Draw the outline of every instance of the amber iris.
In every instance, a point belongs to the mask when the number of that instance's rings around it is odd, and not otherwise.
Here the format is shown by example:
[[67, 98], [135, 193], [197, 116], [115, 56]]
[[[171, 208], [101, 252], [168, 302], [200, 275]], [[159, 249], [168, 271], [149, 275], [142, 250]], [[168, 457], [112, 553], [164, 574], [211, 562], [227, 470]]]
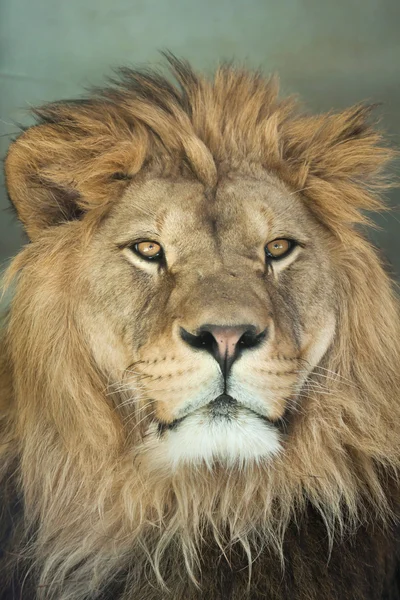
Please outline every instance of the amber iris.
[[162, 254], [162, 250], [161, 246], [157, 243], [153, 241], [142, 241], [134, 245], [134, 249], [137, 254], [144, 258], [151, 260], [157, 259], [161, 258]]
[[289, 254], [293, 247], [293, 241], [286, 239], [277, 239], [267, 244], [266, 249], [266, 253], [268, 258], [275, 259], [282, 258], [288, 254]]

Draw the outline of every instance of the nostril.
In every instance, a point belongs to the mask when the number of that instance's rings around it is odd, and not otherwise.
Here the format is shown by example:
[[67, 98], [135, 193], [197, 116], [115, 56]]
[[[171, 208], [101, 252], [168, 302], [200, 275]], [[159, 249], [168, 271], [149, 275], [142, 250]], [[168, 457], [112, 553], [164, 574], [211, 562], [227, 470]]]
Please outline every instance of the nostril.
[[252, 348], [257, 346], [261, 343], [267, 338], [268, 332], [268, 328], [264, 329], [264, 330], [258, 334], [255, 327], [251, 327], [243, 333], [238, 343], [239, 346], [243, 348]]
[[198, 344], [200, 348], [201, 347], [205, 349], [210, 349], [214, 346], [216, 342], [215, 339], [211, 333], [206, 331], [202, 331], [198, 336], [193, 337], [197, 337], [198, 341], [195, 343]]
[[192, 347], [197, 348], [203, 349], [210, 350], [215, 343], [215, 339], [211, 333], [207, 331], [201, 331], [198, 335], [192, 334], [187, 331], [183, 328], [180, 328], [180, 333], [181, 337], [186, 343]]

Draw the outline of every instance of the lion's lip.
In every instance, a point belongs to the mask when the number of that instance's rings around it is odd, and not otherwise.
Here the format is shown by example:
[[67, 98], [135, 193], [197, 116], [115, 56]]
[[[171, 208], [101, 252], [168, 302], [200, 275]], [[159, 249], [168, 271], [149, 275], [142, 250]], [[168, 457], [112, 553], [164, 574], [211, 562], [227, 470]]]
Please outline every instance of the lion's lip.
[[[245, 410], [252, 413], [267, 423], [282, 430], [284, 423], [283, 418], [275, 420], [272, 420], [250, 408], [241, 404], [233, 397], [227, 394], [223, 393], [210, 402], [206, 405], [196, 410], [206, 410], [211, 417], [217, 419], [224, 419], [228, 421], [234, 419], [240, 410]], [[184, 416], [167, 423], [165, 422], [159, 421], [158, 428], [160, 434], [168, 430], [173, 430], [177, 428], [179, 424], [193, 413], [189, 413]]]
[[214, 400], [207, 405], [207, 409], [210, 411], [213, 416], [220, 416], [229, 418], [234, 416], [238, 409], [239, 405], [237, 401], [231, 396], [227, 394], [221, 394]]

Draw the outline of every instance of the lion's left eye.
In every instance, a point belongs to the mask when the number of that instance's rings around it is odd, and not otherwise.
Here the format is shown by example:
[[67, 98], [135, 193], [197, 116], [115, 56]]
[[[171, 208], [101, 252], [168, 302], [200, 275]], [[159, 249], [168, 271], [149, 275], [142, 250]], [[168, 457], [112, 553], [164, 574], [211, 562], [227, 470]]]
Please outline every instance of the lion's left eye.
[[134, 244], [131, 248], [134, 252], [144, 259], [158, 261], [162, 259], [163, 255], [163, 251], [161, 246], [157, 242], [151, 241], [142, 241]]
[[292, 240], [283, 238], [274, 240], [268, 243], [265, 248], [267, 259], [272, 260], [280, 259], [285, 257], [289, 255], [295, 247], [296, 243]]

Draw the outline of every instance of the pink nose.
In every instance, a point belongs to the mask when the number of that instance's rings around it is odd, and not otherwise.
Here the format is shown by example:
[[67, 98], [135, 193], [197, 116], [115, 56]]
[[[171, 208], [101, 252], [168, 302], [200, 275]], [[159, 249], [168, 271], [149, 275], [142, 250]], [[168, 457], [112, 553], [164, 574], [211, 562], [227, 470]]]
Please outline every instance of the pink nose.
[[211, 326], [207, 329], [213, 337], [217, 345], [216, 352], [219, 355], [220, 359], [228, 360], [234, 357], [237, 345], [242, 337], [248, 329], [248, 326], [227, 327]]
[[268, 330], [266, 328], [262, 331], [254, 325], [243, 325], [227, 326], [211, 325], [207, 324], [202, 326], [197, 330], [196, 334], [192, 334], [181, 327], [181, 338], [188, 344], [194, 348], [205, 350], [213, 356], [220, 366], [222, 373], [226, 378], [233, 363], [240, 355], [242, 350], [256, 347], [266, 338]]

